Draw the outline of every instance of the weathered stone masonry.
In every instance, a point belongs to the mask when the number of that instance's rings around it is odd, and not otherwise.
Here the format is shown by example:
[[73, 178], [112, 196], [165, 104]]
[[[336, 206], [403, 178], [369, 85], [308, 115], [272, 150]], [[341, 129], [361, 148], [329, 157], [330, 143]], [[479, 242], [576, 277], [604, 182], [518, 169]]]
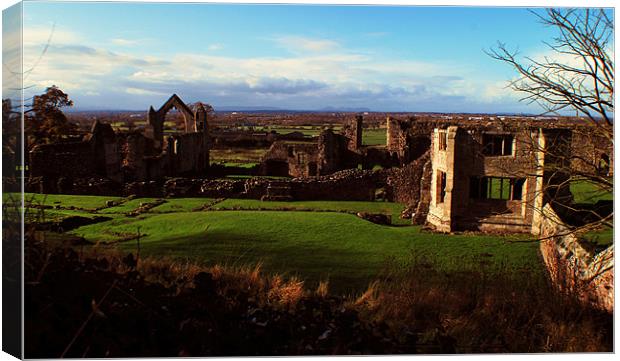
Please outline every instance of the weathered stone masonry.
[[[157, 112], [151, 107], [148, 113], [148, 124], [143, 133], [138, 131], [123, 133], [115, 133], [109, 124], [95, 123], [90, 134], [86, 135], [81, 141], [38, 145], [30, 153], [30, 185], [37, 191], [48, 193], [60, 192], [57, 186], [59, 178], [70, 180], [97, 177], [104, 178], [120, 184], [130, 182], [155, 180], [180, 175], [206, 176], [209, 165], [209, 136], [206, 110], [202, 104], [198, 104], [194, 113], [185, 105], [177, 95], [173, 95]], [[163, 128], [166, 114], [172, 107], [179, 109], [185, 117], [185, 131], [165, 135]]]
[[[550, 189], [552, 184], [560, 184], [565, 178], [557, 172], [552, 174], [544, 171], [550, 154], [545, 152], [545, 141], [558, 138], [558, 133], [570, 143], [570, 132], [532, 128], [516, 130], [497, 128], [467, 129], [456, 126], [450, 126], [445, 129], [436, 128], [433, 133], [431, 153], [432, 167], [431, 199], [427, 221], [439, 231], [474, 230], [512, 232], [532, 232], [537, 226], [538, 214], [535, 210], [540, 208], [548, 201], [544, 193]], [[569, 193], [567, 184], [563, 189], [556, 189], [556, 194]]]

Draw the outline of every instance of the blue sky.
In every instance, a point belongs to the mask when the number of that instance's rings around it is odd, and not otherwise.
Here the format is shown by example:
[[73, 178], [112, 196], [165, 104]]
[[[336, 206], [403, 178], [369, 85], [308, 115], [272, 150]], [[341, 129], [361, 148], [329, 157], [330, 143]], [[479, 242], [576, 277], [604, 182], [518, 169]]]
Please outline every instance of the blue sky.
[[[490, 58], [483, 52], [501, 40], [526, 55], [543, 56], [547, 50], [541, 42], [553, 36], [553, 30], [543, 27], [526, 8], [333, 6], [273, 5], [26, 2], [24, 6], [24, 68], [38, 64], [24, 82], [32, 93], [39, 93], [52, 84], [59, 86], [74, 99], [76, 109], [147, 109], [149, 105], [159, 106], [171, 93], [178, 93], [187, 103], [199, 100], [218, 106], [258, 106], [313, 110], [325, 107], [365, 107], [379, 111], [514, 112], [539, 112], [539, 108], [519, 102], [519, 96], [504, 87], [515, 74], [509, 67]], [[52, 37], [48, 50], [36, 63], [51, 33]]]

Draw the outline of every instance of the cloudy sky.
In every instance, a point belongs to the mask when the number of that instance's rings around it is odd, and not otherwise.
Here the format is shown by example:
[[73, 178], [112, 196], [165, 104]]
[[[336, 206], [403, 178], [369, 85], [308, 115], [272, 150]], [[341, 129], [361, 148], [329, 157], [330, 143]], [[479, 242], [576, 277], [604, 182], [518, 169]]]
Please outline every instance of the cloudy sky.
[[[314, 6], [135, 3], [79, 3], [25, 2], [24, 7], [24, 70], [28, 70], [24, 84], [30, 94], [42, 93], [48, 86], [57, 85], [74, 99], [76, 110], [113, 109], [145, 110], [150, 105], [158, 106], [175, 92], [187, 102], [202, 101], [218, 106], [268, 107], [311, 110], [329, 107], [364, 107], [379, 111], [511, 112], [539, 112], [539, 108], [519, 102], [519, 96], [504, 87], [515, 74], [508, 66], [492, 59], [483, 52], [501, 41], [525, 55], [540, 56], [547, 51], [543, 42], [554, 35], [551, 29], [546, 28], [525, 8], [329, 6]], [[9, 46], [4, 45], [5, 60]]]

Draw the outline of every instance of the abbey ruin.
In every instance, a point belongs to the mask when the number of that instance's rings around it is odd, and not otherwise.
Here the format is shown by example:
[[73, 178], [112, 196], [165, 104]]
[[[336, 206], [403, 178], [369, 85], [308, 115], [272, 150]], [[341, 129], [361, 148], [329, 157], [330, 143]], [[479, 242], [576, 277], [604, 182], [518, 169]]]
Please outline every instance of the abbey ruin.
[[[549, 202], [571, 202], [571, 195], [564, 183], [568, 168], [606, 166], [595, 171], [613, 173], [612, 143], [599, 139], [589, 139], [579, 125], [533, 119], [526, 122], [501, 119], [397, 118], [388, 116], [385, 123], [386, 146], [367, 146], [363, 144], [364, 119], [362, 115], [350, 116], [339, 132], [327, 126], [317, 136], [308, 137], [298, 134], [279, 135], [269, 134], [261, 135], [224, 132], [210, 133], [207, 109], [199, 102], [191, 110], [175, 93], [157, 110], [149, 107], [145, 129], [116, 133], [110, 125], [95, 121], [90, 132], [78, 141], [38, 145], [29, 154], [29, 177], [26, 190], [44, 193], [140, 195], [145, 196], [195, 196], [249, 198], [268, 200], [386, 200], [407, 204], [402, 216], [442, 232], [469, 230], [504, 232], [538, 232], [540, 219], [536, 211]], [[210, 164], [210, 150], [216, 145], [225, 146], [232, 141], [270, 145], [255, 169], [248, 170], [248, 178], [222, 179], [226, 167]], [[174, 107], [183, 117], [182, 129], [164, 130], [166, 115]], [[580, 157], [570, 156], [577, 147]]]

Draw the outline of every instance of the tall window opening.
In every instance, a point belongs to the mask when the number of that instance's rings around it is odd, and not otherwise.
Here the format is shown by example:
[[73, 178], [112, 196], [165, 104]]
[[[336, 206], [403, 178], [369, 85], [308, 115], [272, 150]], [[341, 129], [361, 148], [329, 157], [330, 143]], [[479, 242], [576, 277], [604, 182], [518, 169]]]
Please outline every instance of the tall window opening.
[[439, 137], [439, 150], [444, 151], [447, 149], [447, 134], [445, 131], [441, 131], [438, 133]]
[[442, 203], [444, 203], [446, 191], [446, 173], [441, 171], [438, 171], [437, 176], [437, 204]]

